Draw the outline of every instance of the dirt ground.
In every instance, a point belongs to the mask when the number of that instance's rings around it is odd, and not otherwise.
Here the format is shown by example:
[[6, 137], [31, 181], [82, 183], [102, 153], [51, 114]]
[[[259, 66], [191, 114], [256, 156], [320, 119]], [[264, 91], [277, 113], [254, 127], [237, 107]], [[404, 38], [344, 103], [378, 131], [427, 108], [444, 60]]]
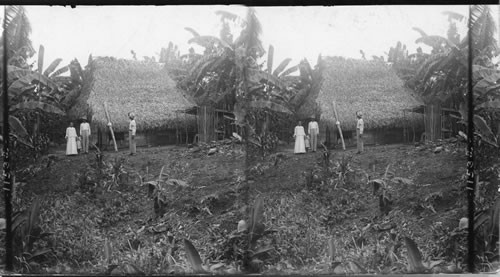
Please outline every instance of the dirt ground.
[[[210, 156], [205, 150], [196, 150], [173, 146], [140, 148], [136, 156], [129, 156], [127, 151], [104, 152], [104, 161], [110, 166], [122, 159], [123, 182], [104, 188], [88, 186], [84, 179], [97, 160], [94, 153], [69, 157], [61, 150], [53, 150], [50, 157], [43, 158], [34, 173], [18, 176], [20, 201], [17, 206], [25, 208], [35, 196], [42, 197], [42, 228], [54, 235], [47, 245], [53, 250], [48, 262], [37, 261], [24, 267], [32, 272], [62, 273], [67, 272], [104, 273], [103, 246], [107, 240], [112, 241], [114, 250], [113, 258], [115, 262], [126, 261], [133, 263], [147, 273], [184, 272], [181, 266], [186, 259], [182, 249], [177, 249], [176, 267], [162, 260], [162, 253], [153, 253], [153, 249], [162, 245], [166, 232], [177, 240], [188, 237], [198, 249], [205, 263], [216, 263], [226, 236], [236, 229], [239, 220], [248, 218], [249, 208], [257, 196], [264, 196], [266, 224], [278, 230], [272, 241], [277, 249], [271, 260], [275, 266], [267, 273], [286, 272], [321, 272], [316, 265], [327, 256], [324, 238], [336, 234], [339, 242], [338, 252], [350, 252], [351, 235], [365, 227], [364, 240], [372, 240], [366, 233], [379, 234], [370, 228], [384, 224], [394, 224], [397, 231], [413, 238], [419, 245], [430, 245], [436, 239], [428, 229], [438, 222], [452, 230], [464, 214], [461, 178], [465, 174], [466, 162], [463, 146], [446, 145], [440, 153], [434, 153], [434, 147], [416, 147], [412, 145], [368, 146], [363, 154], [354, 154], [355, 149], [331, 151], [332, 166], [345, 159], [349, 161], [351, 186], [340, 186], [329, 201], [343, 203], [324, 210], [307, 189], [307, 174], [323, 166], [323, 152], [294, 155], [291, 148], [283, 148], [267, 160], [250, 165], [246, 162], [245, 153], [240, 145], [230, 145]], [[165, 178], [185, 181], [188, 186], [172, 192], [164, 215], [156, 215], [145, 182], [157, 180], [161, 171]], [[393, 176], [407, 180], [399, 184], [393, 183], [387, 188], [392, 198], [391, 212], [384, 214], [379, 210], [379, 199], [373, 196], [373, 187], [367, 181], [383, 177], [388, 165]], [[286, 236], [308, 231], [314, 234], [292, 241]], [[434, 254], [425, 247], [423, 251], [427, 258]], [[296, 226], [294, 230], [285, 229], [285, 225]], [[295, 244], [295, 250], [285, 246]], [[310, 213], [299, 218], [301, 212]]]

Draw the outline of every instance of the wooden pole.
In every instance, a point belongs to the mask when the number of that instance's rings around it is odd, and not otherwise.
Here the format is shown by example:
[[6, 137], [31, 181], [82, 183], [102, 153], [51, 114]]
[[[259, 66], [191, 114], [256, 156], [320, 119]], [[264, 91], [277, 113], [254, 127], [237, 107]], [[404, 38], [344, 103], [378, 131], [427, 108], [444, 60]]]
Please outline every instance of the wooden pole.
[[[112, 138], [114, 145], [115, 152], [118, 152], [117, 146], [113, 130], [112, 126], [108, 126], [110, 130]], [[107, 108], [107, 104], [108, 103], [104, 102], [104, 107], [106, 116], [109, 123], [111, 123], [111, 122]]]
[[345, 144], [342, 131], [341, 128], [340, 123], [338, 119], [338, 115], [337, 114], [335, 101], [333, 101], [333, 108], [335, 116], [336, 124], [337, 128], [338, 128], [342, 143], [343, 150], [346, 150]]

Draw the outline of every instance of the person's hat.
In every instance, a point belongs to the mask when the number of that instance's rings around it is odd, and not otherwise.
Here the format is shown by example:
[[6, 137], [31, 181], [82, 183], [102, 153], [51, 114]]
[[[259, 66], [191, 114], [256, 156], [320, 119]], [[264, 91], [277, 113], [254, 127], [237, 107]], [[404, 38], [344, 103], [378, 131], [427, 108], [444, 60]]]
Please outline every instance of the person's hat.
[[135, 118], [135, 114], [132, 112], [130, 112], [129, 115], [129, 117]]
[[357, 116], [361, 116], [359, 117], [363, 116], [362, 112], [360, 110], [357, 114], [359, 115]]

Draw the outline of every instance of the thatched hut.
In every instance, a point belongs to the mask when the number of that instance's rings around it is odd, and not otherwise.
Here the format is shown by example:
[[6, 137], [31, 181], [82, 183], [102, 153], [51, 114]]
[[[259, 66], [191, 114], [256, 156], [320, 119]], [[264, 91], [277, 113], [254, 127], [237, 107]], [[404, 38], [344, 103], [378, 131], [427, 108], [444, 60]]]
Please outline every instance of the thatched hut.
[[180, 111], [194, 106], [193, 102], [179, 89], [166, 71], [161, 68], [160, 64], [153, 62], [146, 62], [111, 58], [107, 57], [101, 57], [93, 60], [90, 64], [90, 73], [81, 94], [69, 115], [74, 119], [84, 116], [89, 118], [93, 131], [99, 136], [93, 136], [93, 141], [107, 144], [108, 121], [104, 105], [106, 103], [108, 113], [117, 137], [125, 140], [129, 122], [127, 114], [131, 112], [135, 112], [137, 125], [137, 145], [158, 145], [185, 142], [188, 138], [188, 134], [195, 132], [195, 118]]
[[[396, 74], [391, 67], [380, 61], [373, 61], [349, 59], [338, 57], [328, 57], [323, 60], [324, 64], [323, 81], [317, 101], [321, 108], [320, 133], [320, 140], [330, 144], [336, 144], [338, 135], [335, 123], [339, 119], [344, 136], [348, 143], [355, 143], [356, 121], [355, 111], [363, 111], [365, 127], [365, 143], [370, 144], [382, 144], [408, 141], [414, 138], [418, 139], [423, 128], [423, 118], [417, 114], [405, 112], [405, 110], [415, 108], [423, 103], [413, 94], [411, 90], [405, 87], [403, 82]], [[335, 100], [338, 119], [335, 118], [333, 106]]]

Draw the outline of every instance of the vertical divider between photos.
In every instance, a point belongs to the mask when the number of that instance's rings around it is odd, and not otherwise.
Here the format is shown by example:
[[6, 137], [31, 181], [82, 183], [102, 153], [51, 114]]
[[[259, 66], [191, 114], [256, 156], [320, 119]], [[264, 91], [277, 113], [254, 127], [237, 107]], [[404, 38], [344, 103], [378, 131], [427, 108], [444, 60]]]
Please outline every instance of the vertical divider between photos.
[[469, 5], [468, 32], [468, 80], [467, 84], [468, 102], [468, 136], [467, 175], [467, 187], [468, 211], [468, 255], [467, 260], [469, 273], [475, 273], [475, 242], [474, 225], [475, 205], [474, 201], [475, 195], [475, 189], [474, 162], [474, 138], [473, 105], [472, 82], [472, 67], [473, 55], [472, 30], [472, 5]]
[[[8, 92], [7, 81], [2, 82], [3, 92], [3, 143], [3, 181], [5, 205], [6, 221], [6, 232], [5, 243], [6, 249], [5, 262], [7, 271], [11, 271], [13, 270], [12, 227], [12, 187], [10, 169], [10, 158], [9, 145], [10, 141], [9, 134], [9, 119]], [[3, 36], [3, 60], [2, 64], [3, 68], [2, 73], [2, 79], [6, 81], [8, 77], [7, 68], [7, 56], [8, 52], [7, 45], [7, 33], [6, 29], [7, 25], [7, 10], [9, 6], [4, 6], [3, 31], [2, 38]]]

